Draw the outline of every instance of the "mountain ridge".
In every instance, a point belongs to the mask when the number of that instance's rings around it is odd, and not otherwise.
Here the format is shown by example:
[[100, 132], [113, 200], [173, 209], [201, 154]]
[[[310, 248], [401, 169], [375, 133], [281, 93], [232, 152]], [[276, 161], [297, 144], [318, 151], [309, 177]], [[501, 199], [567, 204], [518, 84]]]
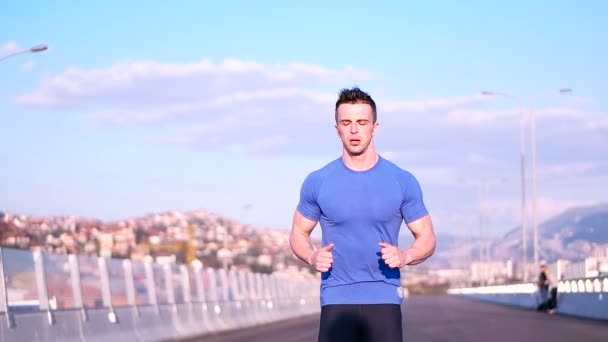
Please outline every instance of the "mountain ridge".
[[[551, 262], [557, 259], [579, 260], [591, 256], [599, 254], [608, 255], [608, 203], [599, 203], [594, 205], [571, 207], [552, 217], [539, 223], [538, 227], [539, 245], [538, 251], [539, 259]], [[446, 233], [437, 233], [437, 249], [435, 254], [429, 261], [429, 266], [449, 267], [460, 268], [469, 266], [471, 262], [479, 261], [481, 245], [479, 239]], [[490, 260], [508, 260], [521, 261], [523, 257], [521, 224], [513, 228], [498, 238], [494, 238], [489, 241], [489, 252]], [[527, 248], [528, 262], [533, 261], [533, 229], [530, 223], [527, 230]]]

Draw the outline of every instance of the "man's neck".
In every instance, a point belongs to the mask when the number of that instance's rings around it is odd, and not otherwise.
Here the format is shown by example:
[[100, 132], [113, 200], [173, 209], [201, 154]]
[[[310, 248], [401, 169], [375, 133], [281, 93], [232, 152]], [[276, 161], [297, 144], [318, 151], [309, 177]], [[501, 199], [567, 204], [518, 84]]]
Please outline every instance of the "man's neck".
[[370, 169], [375, 166], [379, 159], [378, 155], [371, 146], [365, 152], [360, 155], [352, 155], [348, 153], [348, 151], [344, 150], [342, 158], [345, 165], [349, 168], [355, 171], [364, 171]]

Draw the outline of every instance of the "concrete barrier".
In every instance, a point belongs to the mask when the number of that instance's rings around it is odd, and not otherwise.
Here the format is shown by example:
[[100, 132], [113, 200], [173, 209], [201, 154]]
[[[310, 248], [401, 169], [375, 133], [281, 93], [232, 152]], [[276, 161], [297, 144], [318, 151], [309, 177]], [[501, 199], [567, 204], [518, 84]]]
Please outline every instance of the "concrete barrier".
[[114, 342], [125, 341], [132, 341], [137, 339], [132, 316], [132, 312], [123, 310], [116, 311], [112, 312], [105, 309], [96, 309], [87, 311], [87, 320], [82, 322], [84, 341], [106, 341], [110, 340]]
[[169, 322], [166, 317], [162, 316], [159, 309], [155, 306], [148, 305], [143, 307], [138, 307], [138, 318], [135, 320], [134, 329], [138, 341], [160, 341], [172, 339], [178, 336], [173, 326], [168, 324]]
[[608, 320], [608, 293], [561, 293], [558, 298], [558, 312], [569, 315], [601, 320]]
[[[554, 313], [598, 320], [608, 320], [608, 278], [600, 277], [564, 280], [560, 281], [558, 285], [557, 305]], [[530, 283], [520, 284], [498, 285], [493, 286], [449, 289], [447, 294], [483, 301], [535, 310], [537, 306], [541, 301], [536, 285]]]
[[[55, 313], [51, 316], [46, 312], [19, 313], [8, 317], [4, 313], [2, 316], [2, 341], [67, 341], [71, 342], [82, 341], [82, 328], [79, 324], [79, 312], [73, 311]], [[9, 318], [11, 319], [10, 326], [7, 324]]]

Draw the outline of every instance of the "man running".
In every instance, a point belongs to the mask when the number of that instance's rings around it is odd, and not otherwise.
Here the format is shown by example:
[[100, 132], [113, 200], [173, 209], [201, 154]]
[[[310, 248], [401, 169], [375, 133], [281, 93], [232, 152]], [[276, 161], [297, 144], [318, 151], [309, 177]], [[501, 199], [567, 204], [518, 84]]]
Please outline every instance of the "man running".
[[[321, 272], [321, 314], [318, 341], [402, 341], [402, 323], [401, 306], [403, 295], [400, 279], [400, 268], [421, 263], [434, 253], [436, 242], [431, 219], [424, 203], [421, 189], [415, 177], [381, 156], [375, 151], [373, 138], [378, 130], [376, 104], [370, 95], [356, 87], [341, 90], [335, 106], [336, 129], [343, 146], [342, 156], [332, 161], [320, 169], [310, 173], [303, 182], [290, 236], [290, 245], [295, 255]], [[398, 248], [398, 236], [403, 221], [416, 239], [408, 249]], [[310, 234], [319, 221], [322, 229], [322, 248], [315, 251], [310, 241]]]

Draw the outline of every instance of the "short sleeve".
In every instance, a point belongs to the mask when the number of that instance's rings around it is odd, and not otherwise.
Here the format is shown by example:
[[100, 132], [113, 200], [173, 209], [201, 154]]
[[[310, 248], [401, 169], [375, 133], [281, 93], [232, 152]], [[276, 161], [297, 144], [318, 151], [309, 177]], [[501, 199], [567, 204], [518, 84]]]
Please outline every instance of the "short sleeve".
[[427, 215], [428, 211], [424, 203], [422, 191], [418, 181], [414, 176], [408, 173], [404, 178], [402, 183], [403, 189], [403, 201], [401, 206], [401, 210], [405, 223], [407, 224], [417, 220]]
[[317, 196], [320, 184], [319, 178], [317, 174], [311, 172], [306, 178], [303, 183], [301, 187], [300, 194], [300, 199], [298, 204], [297, 209], [303, 216], [311, 220], [316, 221], [320, 220], [321, 211], [319, 205], [317, 201]]

